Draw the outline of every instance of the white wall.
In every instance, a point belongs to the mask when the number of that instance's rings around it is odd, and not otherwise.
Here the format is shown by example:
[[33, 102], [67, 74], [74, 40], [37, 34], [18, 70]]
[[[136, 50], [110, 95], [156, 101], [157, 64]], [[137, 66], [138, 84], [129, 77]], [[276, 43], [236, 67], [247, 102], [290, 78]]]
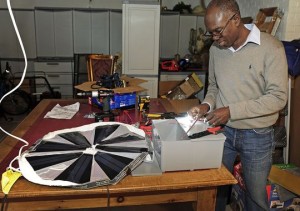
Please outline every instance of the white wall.
[[289, 10], [287, 16], [287, 21], [285, 33], [284, 40], [290, 41], [291, 40], [296, 39], [300, 39], [300, 1], [298, 0], [289, 0]]
[[300, 37], [300, 1], [298, 0], [251, 0], [253, 1], [247, 0], [238, 0], [239, 3], [242, 16], [250, 16], [254, 18], [255, 19], [257, 13], [260, 8], [273, 7], [278, 7], [282, 12], [283, 10], [284, 15], [276, 34], [276, 37], [281, 40], [285, 40], [289, 41], [295, 39], [299, 39]]
[[285, 31], [287, 23], [287, 15], [289, 8], [289, 1], [285, 0], [251, 0], [253, 1], [245, 0], [237, 0], [239, 4], [242, 17], [246, 17], [250, 16], [255, 20], [257, 14], [260, 8], [277, 7], [278, 7], [278, 9], [284, 13], [284, 15], [282, 20], [277, 31], [276, 35], [275, 35], [278, 39], [283, 40], [285, 35]]

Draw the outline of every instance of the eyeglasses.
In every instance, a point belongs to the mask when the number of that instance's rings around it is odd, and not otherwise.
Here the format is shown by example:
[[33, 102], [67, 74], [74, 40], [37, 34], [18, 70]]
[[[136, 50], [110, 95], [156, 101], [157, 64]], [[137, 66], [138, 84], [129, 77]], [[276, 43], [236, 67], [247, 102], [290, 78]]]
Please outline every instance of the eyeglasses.
[[211, 32], [206, 31], [204, 35], [206, 37], [211, 38], [216, 37], [214, 38], [219, 39], [222, 35], [222, 34], [228, 25], [231, 20], [233, 20], [233, 19], [236, 15], [238, 13], [235, 13], [226, 23], [224, 27], [219, 31], [218, 30]]

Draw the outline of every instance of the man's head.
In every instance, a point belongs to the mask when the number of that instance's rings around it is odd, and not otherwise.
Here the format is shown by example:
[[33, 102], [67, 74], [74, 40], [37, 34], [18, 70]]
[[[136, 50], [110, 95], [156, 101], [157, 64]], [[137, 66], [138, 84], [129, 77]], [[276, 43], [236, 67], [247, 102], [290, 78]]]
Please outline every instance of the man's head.
[[206, 11], [205, 18], [205, 23], [207, 31], [207, 34], [211, 35], [213, 40], [214, 40], [218, 43], [220, 47], [224, 47], [226, 48], [237, 45], [241, 37], [241, 32], [244, 28], [242, 22], [241, 22], [239, 6], [235, 0], [212, 0], [209, 4]]

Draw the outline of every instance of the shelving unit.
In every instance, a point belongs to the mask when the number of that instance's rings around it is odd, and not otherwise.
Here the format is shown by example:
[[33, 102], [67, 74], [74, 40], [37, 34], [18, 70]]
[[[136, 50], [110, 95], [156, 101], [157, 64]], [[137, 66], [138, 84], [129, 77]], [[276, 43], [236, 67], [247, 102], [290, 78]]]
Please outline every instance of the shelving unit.
[[[60, 3], [37, 1], [34, 3], [24, 5], [19, 3], [13, 9], [19, 30], [24, 43], [27, 55], [29, 59], [29, 66], [28, 71], [32, 72], [37, 71], [41, 71], [39, 63], [58, 63], [59, 66], [67, 61], [71, 64], [72, 69], [67, 71], [57, 68], [55, 74], [62, 72], [62, 75], [70, 77], [62, 84], [58, 85], [55, 79], [53, 86], [62, 92], [62, 97], [70, 97], [68, 86], [85, 81], [85, 71], [79, 72], [76, 70], [77, 62], [76, 56], [81, 55], [95, 53], [114, 54], [122, 52], [124, 46], [122, 36], [123, 31], [122, 20], [123, 19], [122, 4], [116, 5], [118, 3], [109, 3], [110, 7], [105, 4], [94, 1], [89, 2], [84, 0], [71, 5], [65, 2]], [[196, 28], [203, 25], [203, 17], [191, 14], [187, 15], [180, 14], [177, 12], [166, 12], [160, 13], [160, 6], [157, 1], [146, 1], [147, 4], [156, 6], [155, 13], [155, 24], [150, 27], [146, 24], [143, 25], [144, 29], [140, 30], [141, 34], [139, 35], [139, 30], [130, 30], [129, 34], [135, 33], [141, 37], [141, 41], [135, 54], [132, 50], [127, 64], [133, 68], [128, 73], [127, 69], [124, 73], [133, 76], [142, 78], [148, 81], [142, 85], [150, 91], [147, 93], [153, 97], [157, 97], [157, 85], [159, 80], [158, 71], [159, 58], [172, 57], [178, 53], [184, 56], [188, 51], [188, 47], [190, 28]], [[8, 61], [12, 64], [14, 71], [23, 71], [24, 61], [20, 49], [7, 9], [2, 5], [0, 11], [0, 22], [1, 28], [7, 33], [1, 33], [0, 38], [0, 43], [6, 51], [0, 51], [0, 61], [2, 64]], [[145, 18], [149, 13], [144, 11], [137, 14]], [[134, 1], [137, 6], [145, 3], [145, 1]], [[147, 51], [142, 51], [140, 46], [144, 46]], [[45, 74], [53, 75], [53, 71], [48, 73], [46, 69]], [[154, 38], [154, 42], [147, 42]], [[145, 62], [145, 58], [148, 58], [148, 62]], [[155, 35], [151, 34], [154, 29]], [[137, 42], [137, 39], [130, 42]]]
[[186, 54], [190, 54], [189, 50], [188, 52], [190, 37], [190, 29], [194, 29], [198, 30], [200, 28], [205, 29], [204, 21], [204, 17], [202, 15], [186, 14], [181, 14], [178, 12], [169, 11], [165, 11], [161, 13], [160, 37], [160, 58], [173, 58], [175, 54], [179, 54], [183, 58]]

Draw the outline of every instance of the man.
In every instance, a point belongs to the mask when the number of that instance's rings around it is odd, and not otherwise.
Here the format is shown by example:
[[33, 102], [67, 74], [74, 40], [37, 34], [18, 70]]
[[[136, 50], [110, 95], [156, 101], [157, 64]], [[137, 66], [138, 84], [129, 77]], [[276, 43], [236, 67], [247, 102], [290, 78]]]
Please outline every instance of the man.
[[[209, 82], [208, 91], [202, 104], [191, 109], [189, 113], [198, 118], [205, 116], [211, 125], [225, 125], [224, 132], [226, 138], [223, 155], [223, 164], [232, 172], [235, 157], [239, 154], [241, 160], [246, 188], [246, 210], [252, 211], [268, 210], [267, 196], [265, 187], [272, 163], [272, 153], [274, 146], [274, 132], [272, 127], [278, 118], [278, 113], [287, 103], [287, 87], [288, 77], [286, 57], [282, 44], [269, 34], [260, 32], [256, 25], [244, 25], [241, 20], [239, 7], [235, 0], [212, 0], [208, 6], [205, 15], [206, 35], [210, 36], [214, 42], [210, 48], [209, 71]], [[218, 191], [216, 210], [221, 211], [225, 210], [229, 187], [220, 187]]]

